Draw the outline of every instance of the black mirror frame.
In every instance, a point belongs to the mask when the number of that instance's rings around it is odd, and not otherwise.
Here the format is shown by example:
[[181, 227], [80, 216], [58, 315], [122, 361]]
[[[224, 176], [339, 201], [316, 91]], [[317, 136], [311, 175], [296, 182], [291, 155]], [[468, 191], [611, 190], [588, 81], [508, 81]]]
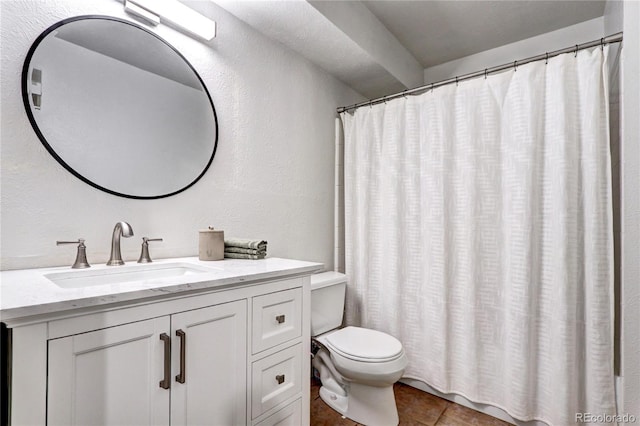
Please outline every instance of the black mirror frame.
[[[97, 189], [113, 195], [133, 199], [138, 199], [143, 200], [164, 198], [172, 196], [184, 191], [192, 186], [201, 179], [208, 170], [211, 165], [217, 149], [219, 136], [219, 127], [215, 108], [209, 92], [204, 82], [198, 73], [188, 60], [174, 47], [165, 40], [147, 29], [133, 22], [114, 17], [102, 15], [83, 15], [65, 19], [54, 24], [48, 28], [38, 36], [31, 46], [28, 52], [23, 65], [21, 81], [23, 101], [28, 118], [33, 129], [41, 142], [50, 154], [68, 171], [82, 181]], [[37, 48], [43, 39], [53, 31], [62, 26], [71, 22], [82, 20], [92, 20], [90, 19], [115, 21], [132, 26], [152, 36], [172, 49], [189, 67], [195, 75], [201, 84], [203, 89], [209, 100], [213, 114], [216, 132], [213, 151], [209, 160], [204, 168], [196, 178], [190, 183], [184, 187], [176, 191], [170, 193], [153, 196], [139, 196], [126, 194], [114, 191], [97, 184], [78, 173], [71, 167], [59, 156], [48, 142], [39, 128], [31, 109], [28, 91], [28, 73], [31, 60]]]

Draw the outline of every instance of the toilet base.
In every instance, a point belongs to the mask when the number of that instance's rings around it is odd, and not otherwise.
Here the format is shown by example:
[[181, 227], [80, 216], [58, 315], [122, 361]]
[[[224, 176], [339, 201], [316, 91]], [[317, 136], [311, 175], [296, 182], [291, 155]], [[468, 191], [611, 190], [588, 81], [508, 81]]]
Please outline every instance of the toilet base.
[[341, 396], [325, 388], [324, 386], [320, 388], [320, 396], [323, 401], [337, 412], [350, 419], [358, 423], [368, 426], [393, 426], [398, 425], [399, 421], [393, 388], [393, 385], [382, 387], [363, 385], [351, 382], [348, 385], [347, 397]]
[[320, 396], [323, 401], [333, 409], [342, 415], [346, 417], [347, 408], [348, 404], [348, 397], [339, 395], [333, 392], [324, 386], [322, 386], [319, 391]]

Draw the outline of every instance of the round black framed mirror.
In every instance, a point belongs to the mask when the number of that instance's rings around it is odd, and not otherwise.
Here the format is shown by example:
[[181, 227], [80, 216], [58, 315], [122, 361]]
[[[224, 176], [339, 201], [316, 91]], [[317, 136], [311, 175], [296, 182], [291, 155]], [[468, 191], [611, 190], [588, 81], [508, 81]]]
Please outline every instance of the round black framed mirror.
[[153, 199], [171, 196], [183, 191], [197, 182], [209, 168], [215, 155], [218, 139], [218, 127], [216, 111], [206, 86], [191, 64], [173, 47], [157, 35], [134, 23], [114, 17], [91, 15], [66, 19], [51, 26], [36, 39], [26, 57], [22, 74], [22, 91], [25, 108], [33, 129], [50, 154], [63, 166], [77, 177], [96, 188], [114, 195], [138, 199]]

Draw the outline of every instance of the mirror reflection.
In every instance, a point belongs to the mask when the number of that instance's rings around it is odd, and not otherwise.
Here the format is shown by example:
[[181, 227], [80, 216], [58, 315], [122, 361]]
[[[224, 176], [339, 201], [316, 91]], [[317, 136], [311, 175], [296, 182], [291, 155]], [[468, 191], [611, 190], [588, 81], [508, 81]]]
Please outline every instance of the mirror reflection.
[[134, 198], [158, 198], [175, 194], [194, 184], [205, 172], [213, 159], [217, 143], [217, 118], [208, 91], [197, 73], [181, 54], [154, 34], [131, 22], [109, 17], [89, 16], [69, 19], [50, 27], [35, 42], [28, 54], [23, 71], [23, 94], [26, 109], [34, 129], [49, 152], [67, 169], [85, 182], [112, 194]]

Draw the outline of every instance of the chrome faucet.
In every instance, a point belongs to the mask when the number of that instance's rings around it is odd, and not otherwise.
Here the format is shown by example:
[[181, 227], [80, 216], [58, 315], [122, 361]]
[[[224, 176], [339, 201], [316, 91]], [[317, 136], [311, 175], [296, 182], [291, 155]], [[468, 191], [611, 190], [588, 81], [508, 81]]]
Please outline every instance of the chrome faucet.
[[110, 259], [106, 264], [110, 266], [117, 265], [124, 265], [125, 262], [122, 259], [120, 243], [120, 236], [127, 238], [134, 235], [133, 231], [131, 227], [128, 223], [123, 221], [124, 222], [119, 222], [115, 225], [112, 236], [111, 251]]

